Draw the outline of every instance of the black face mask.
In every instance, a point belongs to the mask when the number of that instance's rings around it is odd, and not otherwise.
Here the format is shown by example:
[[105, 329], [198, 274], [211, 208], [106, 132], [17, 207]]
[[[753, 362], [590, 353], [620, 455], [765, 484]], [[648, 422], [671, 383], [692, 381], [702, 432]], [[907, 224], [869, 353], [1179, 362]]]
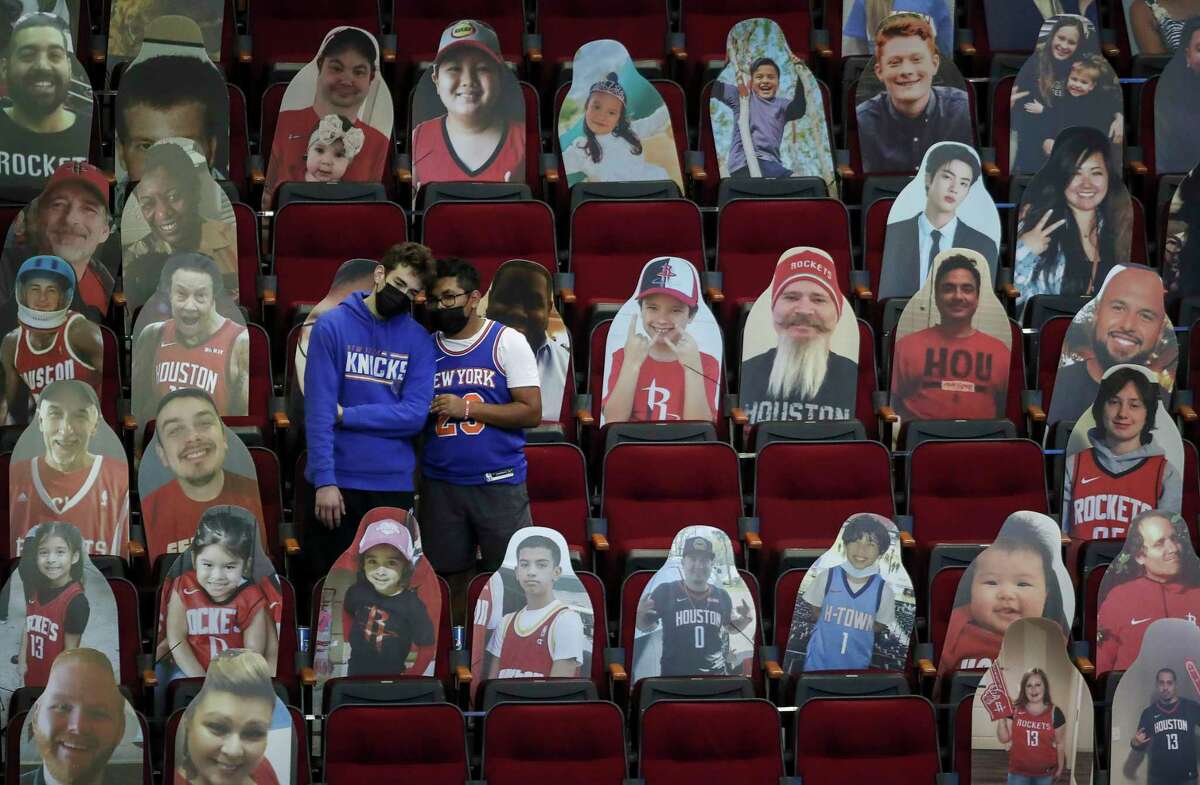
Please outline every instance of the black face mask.
[[376, 309], [381, 317], [386, 320], [399, 315], [412, 312], [412, 302], [409, 296], [394, 285], [385, 283], [375, 295], [375, 303]]
[[470, 318], [464, 308], [453, 308], [447, 309], [435, 308], [430, 311], [431, 320], [435, 328], [446, 335], [454, 335], [465, 328]]

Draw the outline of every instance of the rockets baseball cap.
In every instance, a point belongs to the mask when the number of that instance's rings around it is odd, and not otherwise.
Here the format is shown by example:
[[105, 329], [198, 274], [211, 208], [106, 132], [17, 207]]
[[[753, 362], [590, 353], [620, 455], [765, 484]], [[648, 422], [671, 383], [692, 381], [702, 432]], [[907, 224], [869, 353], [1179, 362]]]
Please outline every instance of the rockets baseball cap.
[[714, 547], [709, 540], [701, 536], [694, 536], [686, 539], [682, 555], [685, 556], [692, 554], [701, 555], [711, 558], [715, 557]]
[[686, 260], [676, 257], [658, 257], [647, 263], [641, 272], [636, 298], [639, 300], [651, 294], [666, 294], [676, 298], [690, 307], [697, 307], [699, 300], [699, 280], [694, 268]]
[[383, 519], [370, 524], [365, 531], [358, 549], [361, 554], [380, 544], [386, 544], [395, 547], [410, 563], [413, 559], [413, 545], [411, 536], [407, 528], [402, 524], [392, 519]]
[[784, 289], [789, 285], [800, 280], [812, 281], [822, 287], [835, 304], [838, 317], [842, 314], [843, 299], [837, 285], [836, 268], [831, 257], [823, 251], [809, 247], [797, 247], [786, 250], [781, 256], [774, 271], [771, 290], [771, 303], [773, 307]]
[[55, 189], [68, 184], [78, 184], [93, 192], [104, 204], [106, 209], [110, 209], [108, 179], [100, 169], [90, 163], [74, 161], [61, 164], [48, 179], [40, 198], [47, 198]]
[[499, 64], [503, 66], [503, 60], [497, 35], [493, 29], [485, 23], [475, 20], [461, 20], [451, 24], [442, 33], [435, 62], [439, 64], [449, 52], [457, 48], [467, 46], [477, 49], [487, 54]]

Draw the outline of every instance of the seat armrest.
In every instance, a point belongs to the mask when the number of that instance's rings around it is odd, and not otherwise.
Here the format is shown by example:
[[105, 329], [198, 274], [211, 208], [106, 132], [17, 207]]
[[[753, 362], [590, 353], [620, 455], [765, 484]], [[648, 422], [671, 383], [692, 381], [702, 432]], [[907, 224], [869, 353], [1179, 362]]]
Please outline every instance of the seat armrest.
[[703, 181], [707, 179], [707, 172], [705, 166], [705, 157], [703, 151], [687, 150], [684, 155], [685, 168], [689, 178], [694, 181]]
[[587, 523], [587, 530], [593, 549], [597, 551], [608, 551], [610, 547], [609, 541], [607, 539], [607, 518], [588, 518]]
[[277, 301], [277, 288], [278, 280], [276, 275], [261, 275], [259, 278], [260, 297], [264, 305], [274, 306]]
[[763, 646], [759, 648], [759, 657], [763, 671], [769, 680], [776, 681], [782, 679], [784, 672], [780, 664], [780, 656], [779, 647], [775, 646]]
[[956, 37], [956, 44], [959, 53], [967, 57], [971, 57], [977, 55], [977, 49], [974, 43], [972, 32], [969, 29], [957, 30]]
[[587, 427], [594, 425], [595, 421], [591, 411], [591, 404], [592, 398], [590, 394], [582, 394], [574, 397], [572, 406], [576, 419], [580, 425]]
[[553, 183], [557, 183], [559, 179], [558, 158], [556, 154], [552, 153], [542, 153], [539, 158], [539, 174], [548, 182]]
[[1041, 391], [1035, 390], [1026, 390], [1022, 392], [1022, 406], [1031, 421], [1040, 423], [1046, 421], [1046, 415], [1042, 407], [1042, 395]]
[[747, 547], [753, 550], [757, 550], [762, 548], [762, 540], [759, 533], [760, 521], [759, 517], [742, 516], [738, 518], [739, 537], [746, 543]]
[[626, 654], [625, 649], [620, 647], [606, 647], [603, 652], [606, 670], [613, 682], [623, 682], [628, 680], [628, 675], [625, 669], [624, 665]]
[[926, 642], [915, 644], [913, 658], [917, 665], [917, 671], [922, 678], [932, 678], [936, 676], [936, 668], [933, 663], [933, 655], [932, 644]]
[[263, 155], [259, 154], [253, 154], [249, 157], [248, 166], [250, 179], [253, 185], [258, 186], [262, 186], [265, 182], [266, 161]]
[[93, 34], [90, 38], [91, 61], [95, 64], [102, 64], [106, 62], [107, 42], [107, 36], [103, 34]]
[[407, 154], [398, 154], [395, 156], [394, 175], [397, 181], [404, 183], [412, 183], [412, 168], [411, 157]]
[[689, 58], [686, 49], [686, 38], [684, 34], [680, 32], [672, 32], [667, 34], [666, 39], [666, 50], [670, 56], [679, 61], [685, 61]]
[[810, 36], [810, 46], [820, 59], [832, 59], [833, 53], [829, 40], [829, 35], [828, 31], [819, 29], [812, 29]]
[[386, 34], [382, 36], [380, 43], [381, 53], [382, 62], [395, 63], [397, 56], [398, 43], [396, 34]]
[[883, 421], [887, 423], [895, 423], [900, 420], [890, 402], [890, 396], [888, 392], [884, 391], [876, 391], [872, 394], [877, 416]]
[[237, 48], [237, 60], [239, 63], [248, 64], [252, 62], [253, 58], [253, 41], [252, 36], [243, 34], [237, 36], [236, 46]]
[[868, 272], [864, 270], [853, 270], [850, 273], [852, 291], [856, 298], [862, 301], [870, 301], [874, 299], [874, 294], [870, 287], [870, 277]]
[[574, 290], [575, 277], [573, 273], [557, 273], [555, 276], [555, 288], [561, 300], [564, 304], [571, 304], [576, 302], [576, 296]]
[[523, 47], [526, 59], [531, 63], [539, 63], [543, 60], [541, 35], [537, 34], [526, 34], [523, 39]]

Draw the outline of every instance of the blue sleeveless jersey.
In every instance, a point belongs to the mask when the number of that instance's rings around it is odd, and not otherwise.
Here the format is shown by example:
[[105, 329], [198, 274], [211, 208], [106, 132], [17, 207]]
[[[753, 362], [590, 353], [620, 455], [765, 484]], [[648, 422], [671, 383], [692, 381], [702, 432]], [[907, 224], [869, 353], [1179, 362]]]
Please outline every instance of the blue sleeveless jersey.
[[809, 642], [804, 671], [865, 669], [869, 667], [873, 650], [875, 617], [881, 602], [884, 582], [880, 574], [874, 574], [857, 593], [851, 590], [847, 581], [847, 574], [843, 567], [835, 566], [827, 572], [824, 598]]
[[[522, 484], [526, 479], [525, 438], [522, 429], [506, 429], [469, 420], [458, 420], [442, 417], [432, 417], [426, 422], [424, 447], [421, 456], [424, 476], [460, 485], [503, 484]], [[499, 336], [507, 327], [488, 319], [480, 337], [469, 349], [458, 353], [448, 350], [438, 334], [435, 338], [434, 394], [453, 394], [472, 401], [493, 404], [512, 403], [506, 374], [497, 361]]]

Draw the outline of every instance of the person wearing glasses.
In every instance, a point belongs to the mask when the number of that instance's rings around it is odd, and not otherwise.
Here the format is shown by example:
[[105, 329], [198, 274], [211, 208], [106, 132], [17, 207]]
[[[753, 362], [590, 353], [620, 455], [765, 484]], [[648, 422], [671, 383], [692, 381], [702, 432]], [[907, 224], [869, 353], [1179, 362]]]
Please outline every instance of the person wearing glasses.
[[419, 519], [428, 523], [422, 529], [423, 549], [433, 568], [450, 583], [452, 607], [465, 606], [466, 589], [475, 569], [477, 547], [482, 554], [482, 570], [495, 571], [500, 567], [513, 532], [532, 523], [526, 486], [525, 429], [541, 422], [541, 395], [537, 362], [523, 334], [481, 314], [478, 307], [481, 297], [479, 272], [468, 261], [457, 258], [439, 258], [429, 300], [435, 351], [434, 395], [425, 427]]
[[314, 491], [311, 507], [320, 526], [308, 526], [306, 548], [314, 576], [324, 576], [337, 557], [350, 546], [363, 514], [377, 507], [411, 508], [414, 500], [415, 440], [423, 429], [433, 395], [434, 355], [432, 338], [412, 316], [412, 301], [423, 293], [432, 275], [432, 254], [424, 245], [405, 243], [390, 247], [374, 270], [369, 292], [354, 291], [336, 307], [324, 313], [311, 330], [304, 380], [306, 434], [308, 457], [305, 475]]

